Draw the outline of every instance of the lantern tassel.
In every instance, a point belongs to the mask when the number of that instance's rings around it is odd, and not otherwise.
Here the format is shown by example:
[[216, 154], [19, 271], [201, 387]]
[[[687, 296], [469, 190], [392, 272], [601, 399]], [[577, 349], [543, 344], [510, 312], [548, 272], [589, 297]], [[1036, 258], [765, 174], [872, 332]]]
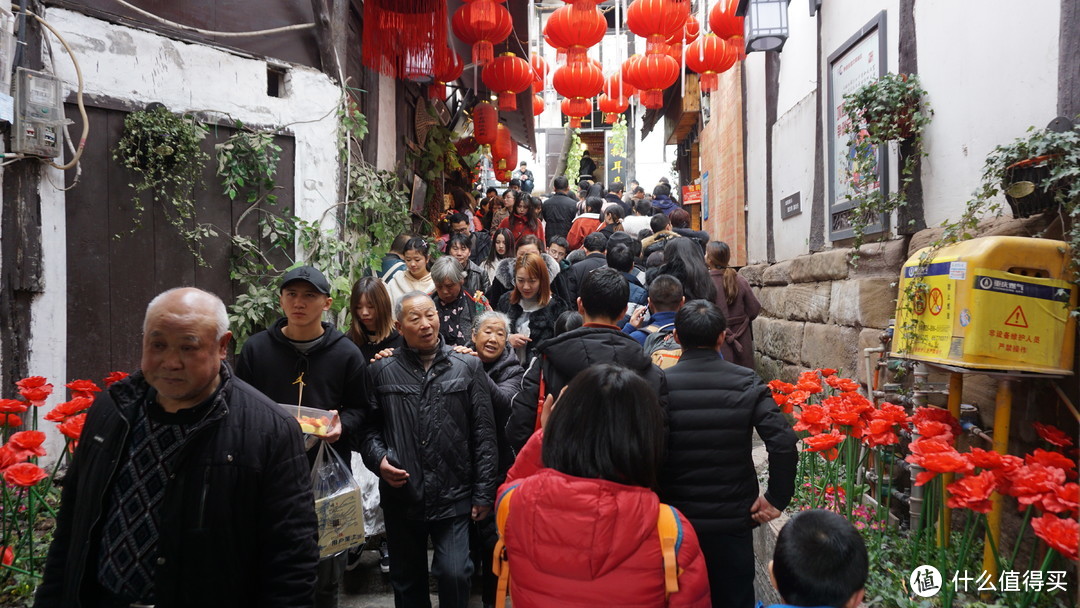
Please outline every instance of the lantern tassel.
[[499, 109], [502, 111], [517, 111], [517, 95], [511, 91], [504, 91], [499, 93], [498, 97]]
[[482, 40], [475, 43], [472, 48], [472, 52], [473, 62], [479, 65], [485, 65], [494, 59], [493, 46], [492, 42], [486, 40]]

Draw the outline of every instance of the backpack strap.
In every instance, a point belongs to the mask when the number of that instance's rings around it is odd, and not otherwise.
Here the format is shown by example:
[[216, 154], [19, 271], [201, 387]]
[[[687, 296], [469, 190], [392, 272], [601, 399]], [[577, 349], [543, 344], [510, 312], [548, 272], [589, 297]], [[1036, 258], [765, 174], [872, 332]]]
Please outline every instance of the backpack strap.
[[663, 558], [665, 589], [667, 597], [679, 590], [678, 583], [679, 570], [677, 559], [677, 553], [681, 547], [682, 537], [682, 527], [675, 508], [660, 502], [657, 527], [659, 533]]
[[546, 399], [546, 385], [543, 374], [543, 366], [546, 359], [546, 355], [539, 355], [539, 363], [538, 398], [536, 414], [534, 426], [534, 432], [541, 428], [543, 409]]
[[510, 572], [508, 562], [508, 558], [503, 541], [506, 523], [508, 519], [511, 496], [517, 488], [516, 484], [506, 490], [499, 498], [496, 505], [496, 522], [499, 539], [495, 545], [493, 559], [493, 572], [498, 578], [496, 600], [495, 605], [501, 607], [505, 605], [510, 578]]

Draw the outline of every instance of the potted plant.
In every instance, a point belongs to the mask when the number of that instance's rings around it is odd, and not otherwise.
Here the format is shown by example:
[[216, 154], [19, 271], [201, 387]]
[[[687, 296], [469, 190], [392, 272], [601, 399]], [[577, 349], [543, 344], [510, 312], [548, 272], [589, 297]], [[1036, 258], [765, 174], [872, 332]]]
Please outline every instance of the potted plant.
[[1022, 218], [1031, 216], [1057, 206], [1075, 207], [1080, 196], [1080, 181], [1077, 177], [1077, 168], [1080, 164], [1080, 129], [1061, 118], [1044, 129], [1029, 128], [1028, 134], [1006, 145], [996, 147], [988, 156], [984, 168], [982, 198], [994, 197], [998, 189], [1003, 192], [1014, 217]]

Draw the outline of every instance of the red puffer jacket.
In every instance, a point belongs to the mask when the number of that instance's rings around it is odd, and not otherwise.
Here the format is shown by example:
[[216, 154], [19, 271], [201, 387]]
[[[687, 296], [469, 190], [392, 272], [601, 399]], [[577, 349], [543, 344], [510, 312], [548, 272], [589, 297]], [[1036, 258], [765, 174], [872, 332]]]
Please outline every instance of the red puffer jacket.
[[655, 493], [645, 488], [624, 485], [602, 480], [573, 477], [551, 469], [543, 469], [519, 481], [512, 496], [504, 536], [511, 573], [510, 594], [515, 608], [619, 606], [629, 608], [679, 607], [708, 608], [711, 602], [705, 563], [695, 533], [687, 520], [679, 514], [681, 541], [677, 554], [679, 569], [679, 591], [665, 601], [663, 561], [657, 525], [659, 501]]

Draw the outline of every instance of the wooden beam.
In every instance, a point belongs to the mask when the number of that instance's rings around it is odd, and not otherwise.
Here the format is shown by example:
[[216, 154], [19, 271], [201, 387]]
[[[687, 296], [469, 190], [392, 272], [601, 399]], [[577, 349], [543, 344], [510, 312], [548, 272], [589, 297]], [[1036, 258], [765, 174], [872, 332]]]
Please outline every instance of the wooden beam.
[[[343, 74], [342, 66], [339, 61], [339, 48], [343, 49], [344, 45], [340, 38], [344, 35], [340, 31], [344, 25], [344, 18], [338, 21], [338, 27], [334, 28], [334, 17], [346, 5], [344, 1], [335, 2], [334, 15], [327, 3], [335, 0], [311, 0], [312, 8], [315, 20], [315, 27], [316, 41], [320, 59], [322, 71], [336, 81], [340, 81]], [[335, 33], [335, 29], [340, 33]]]

